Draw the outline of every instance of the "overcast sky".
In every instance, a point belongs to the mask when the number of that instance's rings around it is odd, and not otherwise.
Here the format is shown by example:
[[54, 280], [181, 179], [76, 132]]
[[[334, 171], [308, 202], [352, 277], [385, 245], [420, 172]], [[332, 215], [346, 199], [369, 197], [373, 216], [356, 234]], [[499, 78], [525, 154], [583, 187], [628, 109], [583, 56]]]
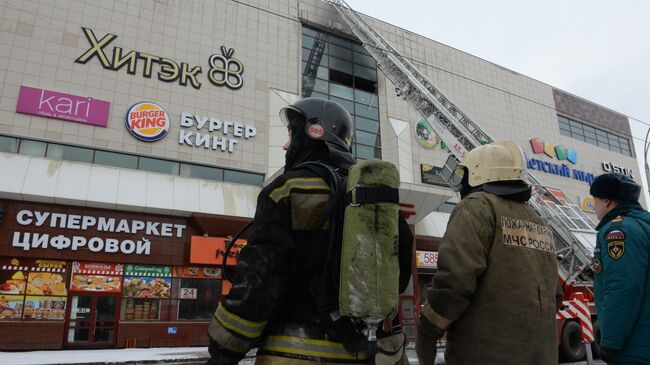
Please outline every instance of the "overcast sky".
[[643, 176], [643, 141], [650, 122], [650, 4], [648, 0], [547, 0], [543, 1], [487, 0], [422, 1], [408, 0], [393, 1], [383, 0], [347, 0], [348, 4], [355, 10], [429, 38], [587, 99], [641, 121], [630, 120], [641, 171]]

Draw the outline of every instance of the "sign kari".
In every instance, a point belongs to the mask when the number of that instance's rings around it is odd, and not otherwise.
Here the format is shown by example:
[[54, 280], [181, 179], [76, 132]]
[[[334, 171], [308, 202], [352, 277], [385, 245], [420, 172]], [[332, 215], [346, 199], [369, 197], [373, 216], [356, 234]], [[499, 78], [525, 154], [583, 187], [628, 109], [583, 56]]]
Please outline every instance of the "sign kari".
[[16, 112], [27, 114], [71, 121], [102, 127], [107, 127], [108, 121], [110, 102], [86, 97], [69, 94], [37, 88], [25, 86], [21, 86], [19, 92], [18, 100], [16, 108]]

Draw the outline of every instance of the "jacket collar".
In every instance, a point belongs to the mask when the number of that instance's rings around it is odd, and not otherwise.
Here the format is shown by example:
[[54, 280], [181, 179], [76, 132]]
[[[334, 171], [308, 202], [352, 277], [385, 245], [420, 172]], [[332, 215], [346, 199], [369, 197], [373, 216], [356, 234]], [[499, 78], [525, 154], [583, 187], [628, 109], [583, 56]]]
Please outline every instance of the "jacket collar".
[[633, 202], [631, 203], [626, 203], [620, 204], [610, 211], [601, 219], [600, 223], [596, 226], [596, 230], [599, 230], [617, 216], [622, 215], [624, 216], [628, 214], [633, 211], [644, 210], [638, 202]]

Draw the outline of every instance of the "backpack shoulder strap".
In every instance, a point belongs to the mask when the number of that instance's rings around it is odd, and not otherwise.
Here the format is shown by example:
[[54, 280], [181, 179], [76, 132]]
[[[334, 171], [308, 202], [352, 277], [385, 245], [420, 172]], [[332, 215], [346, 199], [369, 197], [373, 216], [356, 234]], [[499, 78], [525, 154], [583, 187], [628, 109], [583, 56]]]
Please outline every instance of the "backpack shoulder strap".
[[324, 213], [317, 221], [314, 227], [316, 229], [322, 226], [329, 218], [333, 216], [336, 210], [340, 205], [339, 203], [343, 200], [345, 188], [345, 178], [340, 175], [338, 171], [329, 165], [319, 161], [308, 161], [300, 164], [292, 169], [306, 169], [324, 178], [330, 187], [332, 199], [330, 201]]

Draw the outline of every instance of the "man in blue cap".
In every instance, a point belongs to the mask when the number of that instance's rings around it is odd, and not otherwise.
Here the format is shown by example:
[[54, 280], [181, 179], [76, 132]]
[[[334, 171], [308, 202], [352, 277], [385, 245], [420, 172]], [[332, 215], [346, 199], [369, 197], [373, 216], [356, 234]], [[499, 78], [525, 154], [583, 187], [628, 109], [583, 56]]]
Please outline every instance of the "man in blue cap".
[[596, 306], [601, 334], [601, 358], [609, 364], [650, 364], [650, 213], [644, 210], [639, 203], [640, 186], [628, 177], [618, 173], [606, 173], [595, 178], [590, 189], [590, 194], [594, 197], [596, 214], [600, 222], [596, 228], [599, 232], [592, 265], [595, 276], [594, 283]]

